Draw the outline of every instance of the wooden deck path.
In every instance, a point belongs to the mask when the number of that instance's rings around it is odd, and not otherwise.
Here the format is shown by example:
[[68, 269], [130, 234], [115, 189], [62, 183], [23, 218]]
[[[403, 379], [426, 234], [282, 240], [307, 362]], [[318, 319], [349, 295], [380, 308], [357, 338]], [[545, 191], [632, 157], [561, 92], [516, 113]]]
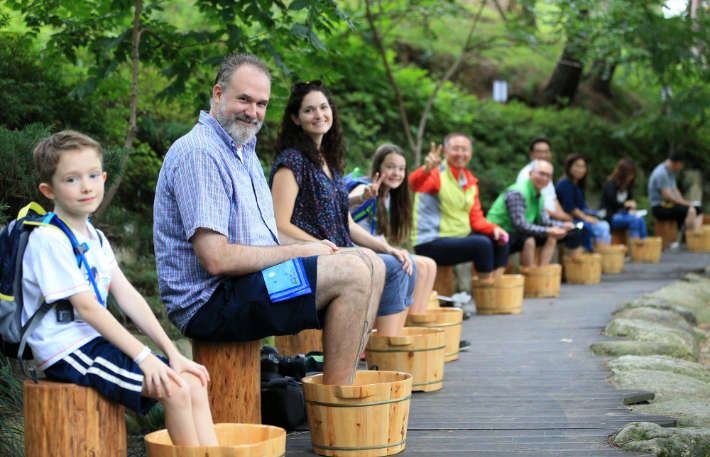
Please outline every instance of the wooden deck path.
[[[472, 341], [471, 351], [461, 353], [459, 360], [446, 364], [443, 390], [429, 393], [413, 393], [406, 446], [400, 456], [565, 456], [586, 457], [643, 455], [624, 452], [609, 446], [607, 437], [628, 423], [643, 420], [671, 427], [676, 422], [670, 417], [640, 415], [624, 407], [624, 399], [639, 393], [619, 390], [608, 382], [609, 372], [603, 367], [608, 358], [594, 356], [588, 347], [592, 344], [609, 338], [599, 334], [611, 318], [610, 314], [617, 305], [658, 289], [690, 271], [710, 265], [710, 255], [694, 253], [664, 254], [660, 264], [626, 264], [624, 273], [617, 275], [605, 275], [599, 285], [563, 285], [558, 299], [526, 299], [520, 315], [474, 316], [463, 323], [463, 338]], [[306, 423], [302, 430], [289, 434], [287, 441], [287, 456], [313, 456]]]

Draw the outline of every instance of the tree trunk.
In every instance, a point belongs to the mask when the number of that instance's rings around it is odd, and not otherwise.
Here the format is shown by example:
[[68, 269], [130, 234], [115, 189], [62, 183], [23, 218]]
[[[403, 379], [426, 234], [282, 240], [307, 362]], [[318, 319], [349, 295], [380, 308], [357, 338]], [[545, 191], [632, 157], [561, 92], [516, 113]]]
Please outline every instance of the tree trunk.
[[543, 91], [543, 102], [545, 105], [556, 104], [561, 104], [563, 99], [567, 99], [570, 104], [573, 101], [580, 81], [583, 69], [582, 63], [578, 61], [569, 44], [565, 48], [562, 56], [557, 65], [551, 78]]
[[615, 71], [616, 65], [615, 63], [609, 63], [601, 61], [596, 61], [592, 67], [592, 75], [591, 86], [593, 91], [598, 93], [609, 99], [613, 98], [612, 84], [613, 76]]
[[[142, 0], [136, 0], [134, 17], [132, 41], [132, 74], [131, 93], [129, 109], [129, 121], [128, 132], [124, 147], [130, 148], [137, 134], [136, 117], [137, 119], [138, 79], [139, 57], [139, 45], [141, 36], [140, 23], [140, 15], [142, 7]], [[92, 217], [95, 221], [98, 220], [110, 204], [122, 180], [122, 174], [116, 178], [108, 192], [106, 193], [102, 202]], [[121, 162], [121, 170], [125, 171], [129, 156], [127, 152]]]

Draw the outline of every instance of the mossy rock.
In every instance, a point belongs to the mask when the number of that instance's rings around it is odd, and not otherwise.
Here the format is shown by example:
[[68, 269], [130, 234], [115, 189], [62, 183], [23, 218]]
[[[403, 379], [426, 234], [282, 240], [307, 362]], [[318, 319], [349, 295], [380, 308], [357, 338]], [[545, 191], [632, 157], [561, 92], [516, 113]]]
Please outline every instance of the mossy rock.
[[699, 428], [665, 428], [649, 422], [636, 422], [626, 425], [613, 439], [613, 444], [618, 446], [623, 450], [633, 452], [639, 452], [656, 454], [660, 457], [706, 457], [710, 451], [710, 430]]
[[688, 355], [691, 355], [697, 358], [699, 354], [699, 348], [693, 332], [688, 332], [665, 326], [661, 324], [644, 320], [634, 319], [615, 318], [609, 323], [605, 329], [606, 333], [613, 336], [625, 336], [630, 339], [644, 341], [653, 341], [678, 345], [684, 348]]
[[666, 327], [673, 328], [693, 334], [693, 326], [690, 325], [682, 315], [670, 310], [657, 309], [649, 307], [640, 307], [638, 308], [628, 309], [620, 312], [615, 315], [616, 318], [633, 319], [643, 320], [660, 324]]
[[618, 310], [613, 313], [615, 315], [627, 309], [639, 308], [639, 307], [659, 309], [672, 311], [680, 315], [692, 326], [698, 326], [698, 321], [695, 312], [691, 309], [671, 303], [662, 299], [642, 297], [632, 302], [626, 303], [620, 306]]
[[[182, 355], [191, 360], [192, 360], [192, 348], [190, 339], [186, 338], [182, 338], [174, 340], [173, 339], [173, 343], [176, 348]], [[146, 345], [155, 353], [162, 355], [164, 355], [160, 349], [151, 341], [149, 337], [144, 334], [140, 333], [134, 333], [133, 336]]]
[[639, 356], [627, 355], [608, 362], [607, 367], [612, 373], [617, 374], [625, 371], [636, 370], [640, 369], [664, 372], [671, 372], [691, 377], [706, 382], [710, 382], [710, 372], [700, 364], [664, 356]]
[[678, 427], [699, 427], [710, 428], [710, 399], [706, 398], [698, 398], [687, 396], [670, 399], [666, 401], [656, 401], [646, 404], [633, 405], [632, 409], [646, 414], [657, 415], [664, 415], [678, 418]]
[[660, 299], [669, 304], [678, 306], [690, 309], [694, 311], [698, 322], [703, 323], [710, 322], [710, 306], [703, 300], [698, 298], [691, 293], [685, 293], [682, 288], [674, 288], [672, 289], [667, 287], [641, 297], [641, 299]]
[[619, 388], [624, 389], [645, 390], [655, 392], [655, 396], [654, 403], [689, 397], [710, 399], [710, 383], [699, 380], [689, 376], [670, 372], [664, 372], [639, 369], [621, 372], [615, 375], [611, 378], [611, 382]]
[[698, 359], [696, 357], [688, 353], [686, 349], [681, 345], [654, 341], [604, 341], [591, 346], [593, 353], [599, 356], [616, 356], [616, 357], [628, 355], [649, 356], [659, 355], [682, 359], [694, 362]]

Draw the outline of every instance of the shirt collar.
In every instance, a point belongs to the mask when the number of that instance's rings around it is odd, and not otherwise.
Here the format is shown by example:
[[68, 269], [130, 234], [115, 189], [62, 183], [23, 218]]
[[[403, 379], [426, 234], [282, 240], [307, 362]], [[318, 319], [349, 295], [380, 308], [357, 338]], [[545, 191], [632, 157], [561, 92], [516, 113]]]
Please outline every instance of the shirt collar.
[[240, 149], [215, 118], [207, 111], [200, 111], [199, 123], [211, 128], [219, 137], [223, 142], [234, 154], [239, 160], [243, 162], [243, 152], [250, 149], [254, 151], [256, 142], [256, 136]]

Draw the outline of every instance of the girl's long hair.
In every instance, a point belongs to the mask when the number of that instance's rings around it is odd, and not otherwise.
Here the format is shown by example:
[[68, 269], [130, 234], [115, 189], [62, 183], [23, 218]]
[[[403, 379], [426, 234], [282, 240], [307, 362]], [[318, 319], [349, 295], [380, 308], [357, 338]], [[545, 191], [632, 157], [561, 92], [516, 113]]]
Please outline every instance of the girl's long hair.
[[[390, 201], [390, 208], [389, 215], [385, 206], [384, 189], [381, 185], [378, 194], [376, 212], [378, 233], [384, 236], [394, 244], [400, 244], [408, 239], [413, 224], [412, 215], [412, 202], [408, 187], [408, 172], [405, 166], [405, 175], [402, 184], [395, 189], [389, 189]], [[377, 148], [372, 161], [370, 173], [370, 178], [374, 179], [375, 173], [380, 173], [381, 165], [388, 154], [398, 154], [406, 158], [401, 148], [392, 144], [383, 144]]]
[[[339, 173], [342, 174], [345, 166], [344, 158], [345, 150], [345, 144], [337, 110], [331, 93], [326, 87], [309, 84], [297, 84], [293, 89], [285, 109], [284, 115], [278, 131], [274, 157], [276, 157], [285, 150], [290, 148], [298, 151], [314, 164], [321, 167], [324, 160]], [[319, 151], [313, 139], [307, 135], [302, 127], [293, 122], [291, 115], [298, 117], [304, 97], [315, 90], [324, 94], [332, 111], [332, 124], [330, 129], [323, 137]]]
[[[565, 175], [570, 181], [574, 180], [570, 171], [573, 164], [578, 160], [583, 160], [588, 167], [588, 162], [585, 157], [585, 156], [580, 153], [570, 153], [566, 159], [564, 170], [565, 170]], [[586, 192], [587, 188], [587, 183], [588, 169], [587, 172], [577, 183], [577, 186]]]
[[[634, 162], [630, 159], [626, 158], [621, 158], [618, 163], [606, 181], [613, 181], [618, 189], [625, 190], [633, 189], [635, 185], [635, 181], [638, 171]], [[632, 177], [630, 181], [626, 184], [629, 177]], [[625, 188], [621, 187], [625, 185], [627, 186]]]

